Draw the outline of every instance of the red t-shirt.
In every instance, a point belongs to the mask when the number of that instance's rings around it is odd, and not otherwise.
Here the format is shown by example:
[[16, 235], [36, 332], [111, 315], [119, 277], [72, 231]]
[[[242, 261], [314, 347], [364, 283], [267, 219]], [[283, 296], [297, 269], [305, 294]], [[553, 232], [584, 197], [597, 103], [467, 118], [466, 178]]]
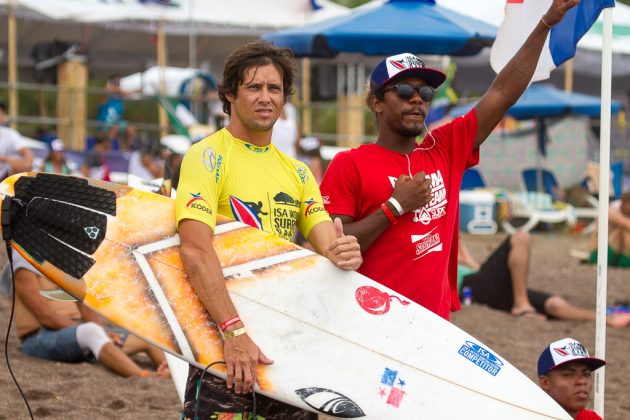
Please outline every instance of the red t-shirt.
[[377, 210], [391, 196], [395, 180], [402, 174], [411, 175], [423, 171], [431, 177], [432, 199], [427, 206], [399, 217], [397, 225], [390, 225], [364, 253], [364, 262], [358, 271], [422, 305], [445, 319], [449, 319], [449, 312], [460, 309], [457, 287], [457, 236], [459, 209], [459, 190], [464, 170], [479, 163], [479, 149], [473, 149], [477, 128], [477, 118], [474, 109], [466, 115], [458, 118], [432, 132], [437, 144], [432, 148], [433, 141], [427, 134], [421, 146], [430, 150], [417, 149], [407, 155], [391, 151], [376, 144], [363, 145], [355, 149], [339, 153], [330, 164], [321, 185], [324, 204], [329, 214], [347, 215], [357, 220], [363, 219]]
[[602, 419], [596, 412], [585, 409], [582, 409], [578, 414], [575, 420], [602, 420]]

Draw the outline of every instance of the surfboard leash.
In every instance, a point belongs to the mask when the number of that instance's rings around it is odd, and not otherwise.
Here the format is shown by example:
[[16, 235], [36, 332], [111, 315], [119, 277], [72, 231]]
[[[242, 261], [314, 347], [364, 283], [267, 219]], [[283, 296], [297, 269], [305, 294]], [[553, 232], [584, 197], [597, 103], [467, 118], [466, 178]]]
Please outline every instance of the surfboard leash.
[[13, 291], [12, 292], [12, 301], [10, 315], [6, 334], [4, 344], [5, 361], [9, 372], [28, 410], [31, 419], [34, 419], [30, 405], [12, 370], [8, 354], [8, 344], [15, 307], [15, 295], [16, 291], [13, 265], [12, 250], [10, 242], [11, 238], [11, 210], [12, 198], [7, 196], [2, 201], [0, 221], [2, 228], [2, 238], [5, 242], [7, 256], [10, 266]]
[[[208, 369], [214, 365], [219, 364], [227, 364], [223, 361], [216, 361], [207, 365], [203, 370], [200, 378], [197, 382], [196, 387], [195, 400], [196, 398], [195, 407], [195, 413], [194, 420], [199, 420], [198, 414], [200, 398], [201, 387], [203, 382], [203, 379]], [[248, 417], [250, 419], [254, 420], [257, 418], [256, 399], [256, 393], [252, 388], [252, 411]]]

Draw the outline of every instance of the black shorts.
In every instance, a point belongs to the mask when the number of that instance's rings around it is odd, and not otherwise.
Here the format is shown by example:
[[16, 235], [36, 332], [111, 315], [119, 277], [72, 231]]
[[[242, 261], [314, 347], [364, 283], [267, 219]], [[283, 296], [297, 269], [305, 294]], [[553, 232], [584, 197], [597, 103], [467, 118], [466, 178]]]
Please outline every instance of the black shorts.
[[[470, 287], [472, 292], [472, 301], [478, 303], [487, 305], [492, 308], [510, 312], [514, 304], [512, 280], [508, 264], [508, 258], [511, 247], [511, 235], [494, 251], [482, 265], [478, 272], [465, 276], [463, 280], [462, 287]], [[543, 292], [532, 290], [528, 288], [527, 291], [528, 299], [537, 312], [549, 316], [545, 310], [545, 303], [552, 295]]]
[[[226, 381], [207, 373], [203, 377], [203, 381], [199, 395], [199, 402], [197, 415], [199, 420], [218, 418], [218, 413], [252, 413], [253, 407], [252, 394], [236, 394], [227, 388]], [[267, 420], [317, 420], [317, 414], [277, 401], [256, 393], [256, 415]], [[195, 419], [195, 409], [197, 402], [196, 396], [198, 383], [201, 378], [202, 370], [190, 365], [185, 394], [185, 399], [182, 418]], [[249, 418], [244, 414], [242, 418]]]

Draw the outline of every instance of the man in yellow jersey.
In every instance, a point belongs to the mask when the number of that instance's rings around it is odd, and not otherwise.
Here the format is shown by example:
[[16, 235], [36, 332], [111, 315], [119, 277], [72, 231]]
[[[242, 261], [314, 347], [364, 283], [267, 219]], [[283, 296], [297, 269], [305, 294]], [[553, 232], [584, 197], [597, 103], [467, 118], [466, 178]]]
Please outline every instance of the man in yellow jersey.
[[[352, 270], [358, 268], [362, 261], [356, 238], [343, 235], [340, 221], [336, 220], [334, 226], [324, 208], [317, 183], [306, 165], [285, 155], [271, 144], [272, 128], [290, 94], [296, 67], [291, 50], [278, 48], [266, 42], [257, 41], [240, 48], [231, 55], [225, 64], [223, 82], [218, 88], [224, 111], [231, 117], [227, 127], [193, 145], [183, 158], [177, 196], [176, 215], [181, 242], [181, 255], [192, 284], [205, 307], [223, 334], [227, 382], [206, 374], [201, 385], [201, 370], [191, 367], [188, 380], [184, 416], [190, 418], [247, 418], [252, 409], [251, 397], [242, 395], [251, 391], [257, 376], [257, 365], [273, 363], [249, 337], [228, 294], [220, 264], [212, 244], [217, 214], [225, 215], [285, 239], [291, 239], [296, 226], [320, 254], [327, 257], [341, 269]], [[308, 419], [315, 415], [268, 398], [257, 396], [257, 413], [264, 419]], [[197, 399], [198, 386], [201, 390]]]

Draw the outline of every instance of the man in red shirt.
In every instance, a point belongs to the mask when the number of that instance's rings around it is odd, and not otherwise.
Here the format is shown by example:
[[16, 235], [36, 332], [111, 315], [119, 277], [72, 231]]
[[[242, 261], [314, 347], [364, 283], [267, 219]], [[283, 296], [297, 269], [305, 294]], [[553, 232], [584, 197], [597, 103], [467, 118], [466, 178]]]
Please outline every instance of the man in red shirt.
[[593, 411], [585, 409], [590, 397], [593, 383], [591, 372], [607, 364], [604, 360], [589, 356], [587, 349], [577, 340], [570, 338], [566, 338], [553, 342], [545, 348], [538, 360], [538, 371], [540, 387], [546, 392], [576, 420], [601, 420], [600, 416]]
[[469, 113], [431, 132], [417, 145], [416, 139], [426, 127], [424, 123], [434, 91], [447, 77], [444, 73], [427, 67], [414, 55], [406, 53], [388, 57], [376, 66], [371, 75], [367, 104], [375, 115], [379, 132], [376, 142], [337, 155], [328, 168], [321, 185], [325, 207], [330, 214], [340, 218], [344, 225], [344, 230], [358, 239], [365, 258], [359, 272], [406, 296], [447, 320], [451, 311], [460, 309], [457, 287], [457, 233], [459, 206], [459, 188], [464, 170], [478, 163], [480, 146], [501, 119], [510, 106], [516, 102], [530, 82], [550, 28], [562, 20], [566, 12], [577, 4], [578, 0], [554, 0], [547, 13], [515, 56], [497, 76], [489, 90]]

